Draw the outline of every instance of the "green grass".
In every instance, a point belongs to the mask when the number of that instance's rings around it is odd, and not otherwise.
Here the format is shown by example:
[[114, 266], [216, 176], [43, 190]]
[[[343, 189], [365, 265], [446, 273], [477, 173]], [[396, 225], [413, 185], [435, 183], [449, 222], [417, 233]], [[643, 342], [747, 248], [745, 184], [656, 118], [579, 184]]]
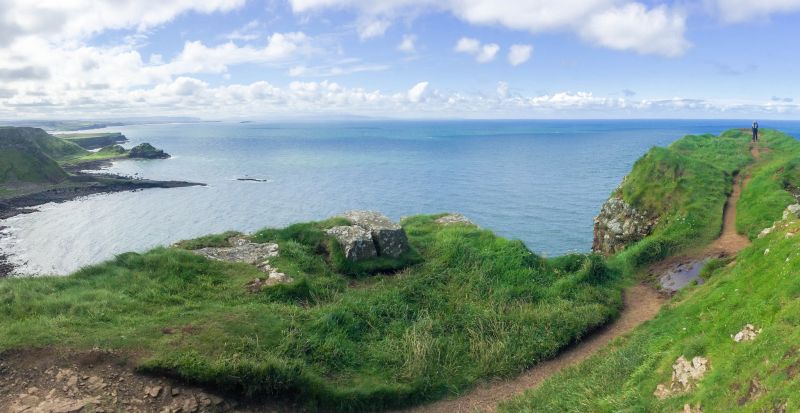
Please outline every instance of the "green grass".
[[[0, 350], [34, 346], [53, 346], [83, 349], [96, 347], [126, 350], [145, 355], [139, 366], [143, 371], [164, 372], [217, 388], [256, 396], [277, 394], [296, 399], [311, 407], [348, 411], [408, 405], [462, 392], [484, 379], [511, 376], [540, 361], [554, 356], [559, 350], [615, 317], [620, 310], [622, 281], [598, 256], [572, 255], [548, 261], [530, 252], [521, 242], [500, 238], [488, 231], [461, 225], [444, 227], [433, 221], [439, 216], [417, 216], [402, 223], [419, 258], [398, 273], [356, 277], [342, 274], [330, 254], [324, 229], [344, 223], [339, 219], [260, 231], [252, 237], [259, 242], [278, 241], [282, 255], [270, 262], [296, 280], [292, 283], [268, 288], [257, 295], [246, 292], [245, 283], [264, 275], [248, 265], [210, 261], [181, 249], [158, 249], [142, 254], [129, 253], [63, 278], [13, 279], [0, 281]], [[227, 234], [181, 244], [187, 248], [224, 244]]]
[[[500, 411], [504, 413], [541, 412], [679, 412], [686, 403], [693, 405], [700, 404], [704, 412], [772, 412], [786, 403], [786, 411], [798, 411], [800, 404], [800, 299], [798, 237], [785, 238], [785, 233], [800, 231], [800, 223], [795, 219], [789, 227], [756, 242], [741, 253], [732, 267], [716, 266], [705, 284], [682, 292], [654, 319], [586, 361], [547, 380], [538, 388], [503, 405]], [[681, 354], [689, 358], [698, 355], [709, 358], [711, 369], [695, 391], [661, 401], [652, 395], [657, 385], [670, 381], [672, 365]], [[763, 330], [754, 342], [735, 343], [731, 338], [748, 322]], [[746, 398], [753, 378], [764, 386], [764, 394], [752, 401]], [[770, 251], [765, 257], [764, 252], [768, 247]]]
[[[505, 413], [540, 412], [678, 412], [685, 404], [700, 405], [705, 412], [753, 411], [797, 411], [800, 407], [800, 281], [800, 255], [798, 248], [800, 221], [794, 218], [764, 239], [755, 239], [755, 235], [781, 217], [785, 206], [796, 201], [785, 189], [800, 187], [800, 176], [795, 166], [800, 159], [800, 141], [776, 131], [763, 131], [761, 145], [770, 149], [747, 172], [752, 176], [737, 205], [737, 227], [754, 239], [754, 244], [741, 252], [735, 260], [713, 260], [701, 272], [707, 283], [682, 290], [656, 317], [589, 359], [550, 378], [539, 387], [503, 405], [500, 410]], [[695, 391], [661, 401], [652, 395], [657, 385], [670, 381], [672, 365], [681, 354], [689, 358], [700, 355], [710, 359], [711, 370]], [[749, 323], [764, 330], [754, 342], [736, 343], [730, 338]], [[763, 395], [753, 398], [747, 397], [754, 379], [764, 387]], [[738, 131], [727, 134], [747, 135]]]
[[722, 225], [722, 212], [733, 182], [733, 175], [753, 161], [749, 151], [749, 137], [739, 131], [729, 131], [718, 137], [711, 135], [689, 135], [675, 142], [667, 148], [654, 148], [637, 161], [632, 170], [618, 190], [624, 200], [638, 209], [659, 217], [659, 222], [651, 235], [627, 248], [611, 259], [610, 264], [621, 267], [625, 273], [633, 273], [647, 265], [673, 255], [705, 245], [719, 235]]
[[205, 236], [190, 240], [186, 240], [176, 243], [177, 247], [188, 250], [195, 250], [208, 247], [230, 247], [229, 239], [235, 236], [239, 236], [244, 235], [240, 232], [236, 231], [228, 231], [218, 234], [214, 234]]
[[796, 139], [778, 131], [768, 130], [761, 133], [761, 146], [769, 150], [763, 154], [761, 164], [751, 172], [751, 178], [744, 190], [737, 206], [737, 230], [753, 239], [763, 229], [771, 226], [774, 221], [781, 218], [782, 212], [787, 205], [797, 202], [792, 194], [785, 189], [789, 188], [800, 196], [800, 145]]
[[69, 177], [56, 162], [76, 158], [89, 153], [76, 145], [49, 135], [40, 129], [30, 128], [0, 127], [0, 184], [39, 183], [56, 184], [64, 181]]

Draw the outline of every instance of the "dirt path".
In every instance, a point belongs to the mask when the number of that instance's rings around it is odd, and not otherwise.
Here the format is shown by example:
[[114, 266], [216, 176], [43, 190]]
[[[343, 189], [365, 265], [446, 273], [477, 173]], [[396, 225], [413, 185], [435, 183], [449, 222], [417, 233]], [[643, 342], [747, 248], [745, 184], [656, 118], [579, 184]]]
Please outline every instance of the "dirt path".
[[704, 256], [733, 256], [741, 250], [750, 245], [750, 240], [745, 236], [736, 232], [736, 207], [741, 195], [742, 189], [749, 181], [749, 175], [743, 179], [737, 174], [732, 192], [725, 204], [723, 215], [723, 226], [721, 234], [715, 241], [706, 248], [702, 254]]
[[625, 309], [617, 321], [595, 333], [585, 340], [561, 353], [557, 358], [540, 363], [513, 379], [506, 381], [493, 382], [480, 385], [465, 395], [455, 399], [444, 400], [401, 411], [404, 412], [451, 413], [484, 412], [495, 412], [499, 403], [538, 385], [547, 378], [565, 368], [576, 364], [592, 355], [615, 338], [632, 330], [639, 325], [655, 316], [663, 304], [663, 298], [652, 288], [642, 285], [636, 285], [625, 292]]
[[[625, 308], [619, 319], [609, 326], [562, 353], [554, 359], [538, 364], [514, 379], [484, 384], [477, 387], [459, 398], [440, 401], [401, 411], [411, 413], [495, 412], [499, 403], [539, 385], [546, 379], [565, 368], [576, 364], [586, 359], [617, 337], [630, 331], [656, 315], [664, 301], [661, 295], [652, 288], [642, 285], [636, 285], [625, 292]], [[694, 257], [682, 257], [676, 260], [669, 259], [652, 267], [663, 271], [679, 262], [690, 260], [698, 260], [712, 256], [732, 256], [750, 244], [750, 239], [736, 232], [736, 207], [741, 195], [742, 189], [749, 181], [749, 173], [742, 179], [739, 174], [735, 178], [733, 189], [726, 202], [723, 213], [723, 227], [720, 237]], [[751, 146], [751, 153], [756, 162], [760, 159], [762, 149], [756, 144]]]

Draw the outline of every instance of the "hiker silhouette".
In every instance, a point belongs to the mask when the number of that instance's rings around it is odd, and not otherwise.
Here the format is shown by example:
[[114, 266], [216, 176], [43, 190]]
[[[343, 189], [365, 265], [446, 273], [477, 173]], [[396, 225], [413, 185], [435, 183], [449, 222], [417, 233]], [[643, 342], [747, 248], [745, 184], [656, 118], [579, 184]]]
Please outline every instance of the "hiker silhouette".
[[752, 142], [757, 142], [758, 140], [758, 130], [759, 126], [757, 121], [754, 121], [752, 125]]

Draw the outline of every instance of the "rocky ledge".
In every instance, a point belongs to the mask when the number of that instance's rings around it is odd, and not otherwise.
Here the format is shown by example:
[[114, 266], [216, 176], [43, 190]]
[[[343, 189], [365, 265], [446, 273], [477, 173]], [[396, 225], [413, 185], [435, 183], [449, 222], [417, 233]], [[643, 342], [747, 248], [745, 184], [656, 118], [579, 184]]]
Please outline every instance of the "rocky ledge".
[[599, 215], [594, 220], [594, 238], [592, 248], [594, 252], [606, 255], [611, 255], [624, 250], [627, 246], [640, 240], [649, 235], [657, 224], [658, 219], [647, 213], [636, 209], [617, 196], [613, 196], [602, 205]]
[[342, 247], [346, 258], [351, 261], [359, 261], [380, 256], [397, 258], [409, 250], [407, 235], [401, 226], [380, 213], [372, 211], [349, 211], [342, 216], [350, 221], [352, 225], [335, 227], [326, 231], [329, 235], [333, 236]]

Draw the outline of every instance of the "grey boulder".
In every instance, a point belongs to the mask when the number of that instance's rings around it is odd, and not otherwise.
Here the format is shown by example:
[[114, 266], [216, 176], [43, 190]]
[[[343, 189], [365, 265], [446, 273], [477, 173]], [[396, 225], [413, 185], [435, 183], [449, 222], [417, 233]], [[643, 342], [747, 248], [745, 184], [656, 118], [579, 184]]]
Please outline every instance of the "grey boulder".
[[349, 220], [356, 226], [360, 227], [370, 232], [377, 248], [378, 255], [396, 258], [408, 251], [409, 247], [407, 236], [402, 227], [385, 216], [377, 212], [371, 211], [350, 211], [343, 216]]
[[371, 232], [359, 226], [354, 225], [352, 226], [338, 226], [325, 230], [327, 234], [334, 237], [343, 249], [346, 259], [353, 261], [358, 261], [378, 256]]

